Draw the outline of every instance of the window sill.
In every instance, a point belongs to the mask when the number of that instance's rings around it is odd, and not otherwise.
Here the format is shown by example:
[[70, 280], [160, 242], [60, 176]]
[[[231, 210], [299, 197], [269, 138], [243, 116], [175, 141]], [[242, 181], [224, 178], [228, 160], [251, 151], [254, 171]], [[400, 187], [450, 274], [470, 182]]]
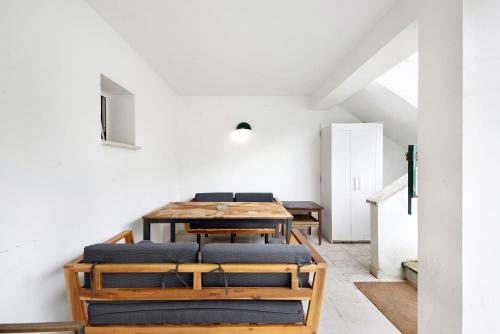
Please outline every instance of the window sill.
[[102, 145], [111, 146], [123, 148], [134, 150], [138, 150], [142, 148], [139, 146], [122, 143], [110, 141], [107, 141], [101, 140], [101, 143]]

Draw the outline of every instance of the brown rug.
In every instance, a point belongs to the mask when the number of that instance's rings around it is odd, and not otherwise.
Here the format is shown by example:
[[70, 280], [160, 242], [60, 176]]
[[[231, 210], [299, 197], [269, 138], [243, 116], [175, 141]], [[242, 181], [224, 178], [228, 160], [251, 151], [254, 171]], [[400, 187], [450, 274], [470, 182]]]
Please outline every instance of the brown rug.
[[355, 282], [356, 287], [394, 324], [394, 326], [400, 330], [402, 334], [417, 334], [417, 289], [408, 283], [404, 282]]

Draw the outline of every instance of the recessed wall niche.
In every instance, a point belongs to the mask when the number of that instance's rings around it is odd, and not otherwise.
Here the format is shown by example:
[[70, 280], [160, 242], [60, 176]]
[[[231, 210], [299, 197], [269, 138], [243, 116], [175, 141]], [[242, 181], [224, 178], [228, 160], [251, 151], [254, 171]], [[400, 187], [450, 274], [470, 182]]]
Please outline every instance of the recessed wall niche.
[[135, 142], [135, 97], [131, 92], [104, 75], [100, 74], [101, 100], [101, 139], [103, 144], [108, 145], [134, 149], [139, 149]]

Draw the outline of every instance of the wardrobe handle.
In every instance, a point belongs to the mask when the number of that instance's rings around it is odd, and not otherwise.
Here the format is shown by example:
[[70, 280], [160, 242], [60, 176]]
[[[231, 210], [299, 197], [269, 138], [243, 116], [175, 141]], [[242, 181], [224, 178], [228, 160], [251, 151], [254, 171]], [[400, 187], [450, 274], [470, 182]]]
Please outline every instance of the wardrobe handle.
[[357, 183], [359, 192], [361, 189], [361, 178], [362, 177], [358, 176], [358, 182]]
[[354, 177], [353, 180], [353, 188], [354, 186], [353, 190], [356, 191], [357, 190], [357, 186], [356, 177]]

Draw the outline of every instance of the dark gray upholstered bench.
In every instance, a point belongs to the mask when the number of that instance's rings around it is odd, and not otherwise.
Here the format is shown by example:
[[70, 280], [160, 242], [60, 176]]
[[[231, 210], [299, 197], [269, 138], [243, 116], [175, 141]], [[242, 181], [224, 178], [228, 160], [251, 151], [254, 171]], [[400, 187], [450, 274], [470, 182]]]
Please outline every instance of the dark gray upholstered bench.
[[[201, 234], [231, 234], [231, 242], [234, 242], [236, 234], [240, 233], [253, 234], [264, 234], [266, 238], [266, 244], [268, 240], [268, 235], [274, 233], [275, 222], [264, 220], [260, 220], [262, 221], [250, 223], [250, 222], [245, 223], [241, 221], [237, 222], [228, 222], [218, 223], [214, 222], [206, 223], [194, 223], [186, 224], [186, 232], [197, 234], [197, 239], [198, 243], [202, 243], [200, 239]], [[213, 193], [196, 193], [192, 201], [199, 202], [269, 202], [278, 201], [274, 198], [273, 193], [268, 192], [256, 193], [238, 193], [234, 194], [230, 192], [215, 192]]]
[[[304, 323], [304, 313], [300, 301], [269, 301], [225, 300], [221, 301], [201, 300], [200, 301], [126, 302], [89, 302], [88, 313], [89, 324], [98, 325], [139, 324], [245, 323], [266, 323], [271, 324], [294, 323]], [[156, 243], [149, 241], [142, 241], [136, 244], [100, 244], [84, 247], [83, 263], [99, 264], [112, 263], [197, 263], [198, 245], [195, 243]], [[205, 245], [201, 253], [203, 262], [219, 264], [234, 263], [286, 263], [307, 264], [311, 262], [311, 254], [308, 248], [302, 245], [269, 244], [265, 246], [254, 244], [230, 244], [216, 243]], [[193, 274], [169, 272], [165, 273], [103, 273], [101, 286], [108, 288], [192, 287]], [[231, 273], [215, 272], [202, 274], [203, 286], [210, 287], [247, 287], [288, 287], [291, 283], [290, 273]], [[85, 273], [85, 287], [92, 289], [90, 273]], [[300, 279], [303, 286], [308, 284], [308, 273], [301, 273]]]
[[[143, 332], [147, 326], [147, 333], [205, 333], [206, 326], [214, 327], [223, 332], [238, 332], [244, 326], [253, 331], [267, 333], [279, 326], [280, 331], [314, 333], [317, 327], [326, 267], [325, 263], [299, 233], [294, 231], [294, 240], [304, 244], [286, 245], [275, 239], [273, 244], [264, 245], [250, 244], [206, 244], [201, 251], [202, 263], [198, 263], [198, 245], [194, 243], [173, 243], [163, 244], [144, 241], [134, 244], [130, 230], [121, 234], [129, 243], [117, 244], [119, 237], [110, 239], [112, 243], [97, 244], [85, 247], [83, 256], [67, 264], [65, 270], [68, 295], [74, 320], [84, 321], [86, 334], [110, 332], [119, 333]], [[311, 302], [305, 316], [302, 300]], [[79, 281], [78, 272], [84, 272], [83, 284]], [[84, 302], [88, 305], [85, 311]]]

